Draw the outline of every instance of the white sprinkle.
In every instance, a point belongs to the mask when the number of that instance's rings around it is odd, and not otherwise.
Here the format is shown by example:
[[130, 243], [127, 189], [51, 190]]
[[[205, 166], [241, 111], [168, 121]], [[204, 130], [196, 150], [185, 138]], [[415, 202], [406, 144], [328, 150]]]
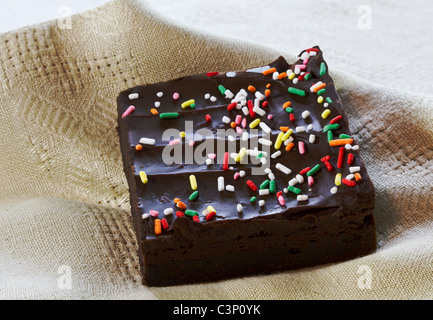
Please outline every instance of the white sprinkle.
[[317, 54], [317, 52], [315, 51], [310, 51], [309, 54], [311, 56], [316, 56]]
[[355, 173], [360, 171], [360, 166], [353, 166], [355, 167], [350, 167], [349, 169], [350, 173]]
[[302, 114], [303, 119], [305, 119], [309, 117], [310, 116], [310, 112], [307, 110], [305, 110]]
[[271, 130], [267, 124], [263, 122], [260, 122], [259, 125], [262, 130], [266, 133], [268, 134], [271, 133]]
[[218, 184], [218, 191], [220, 192], [224, 191], [225, 188], [224, 183], [224, 178], [225, 177], [221, 176], [220, 177], [219, 176], [217, 180]]
[[307, 201], [308, 199], [308, 195], [298, 195], [297, 197], [297, 201], [299, 202], [303, 201]]
[[350, 174], [346, 176], [347, 181], [348, 180], [352, 180], [354, 178], [354, 174]]
[[213, 164], [213, 160], [211, 159], [206, 159], [206, 163], [208, 166]]
[[298, 78], [295, 78], [292, 80], [293, 84], [297, 84], [299, 80]]
[[287, 188], [283, 188], [283, 192], [286, 193], [288, 193], [288, 189]]
[[241, 140], [242, 138], [242, 141], [248, 141], [249, 137], [249, 133], [246, 131], [244, 132], [243, 132], [242, 136]]
[[139, 98], [139, 94], [138, 93], [135, 93], [131, 94], [128, 96], [130, 100], [135, 100]]
[[226, 190], [230, 192], [234, 192], [235, 191], [235, 187], [232, 185], [227, 185], [226, 188]]
[[209, 210], [207, 208], [202, 211], [202, 216], [207, 216], [209, 214]]
[[297, 133], [300, 132], [305, 132], [305, 127], [301, 126], [297, 127], [295, 128], [297, 129], [295, 129]]
[[262, 116], [266, 115], [266, 111], [260, 108], [260, 101], [259, 99], [255, 99], [254, 104], [253, 111], [261, 116]]
[[265, 205], [265, 200], [260, 200], [259, 202], [259, 206], [262, 207]]
[[215, 102], [217, 101], [217, 98], [215, 96], [211, 96], [213, 97], [210, 97], [210, 101]]
[[324, 103], [323, 107], [324, 105], [324, 108], [327, 108], [329, 105], [329, 103], [325, 102], [327, 103]]
[[258, 142], [261, 144], [268, 146], [271, 146], [272, 145], [272, 141], [267, 139], [261, 138], [259, 138]]
[[158, 92], [157, 95], [157, 97], [161, 98], [161, 96], [162, 98], [164, 94], [163, 93], [163, 92]]
[[260, 189], [259, 191], [259, 195], [263, 196], [265, 195], [269, 195], [270, 193], [269, 189]]
[[306, 50], [305, 53], [304, 51], [300, 58], [303, 60], [307, 59], [308, 57], [309, 59], [309, 54]]
[[235, 137], [231, 135], [229, 135], [228, 138], [229, 141], [231, 142], [235, 141]]
[[294, 72], [296, 75], [300, 74], [301, 70], [297, 67], [296, 66]]
[[239, 92], [242, 96], [247, 97], [248, 95], [247, 91], [245, 89], [241, 89]]
[[268, 160], [264, 157], [262, 157], [260, 158], [260, 162], [262, 165], [266, 165], [267, 161]]
[[284, 140], [284, 145], [287, 146], [288, 144], [293, 142], [294, 140], [294, 139], [292, 136], [290, 137], [285, 141]]
[[296, 178], [292, 178], [289, 182], [289, 186], [293, 186], [299, 183], [299, 182]]
[[236, 169], [232, 166], [230, 166], [229, 169], [231, 171], [235, 170]]
[[278, 72], [274, 72], [272, 76], [273, 80], [278, 80], [279, 73]]
[[208, 93], [206, 94], [204, 95], [206, 96], [204, 96], [206, 100], [210, 99], [211, 97], [212, 96]]
[[167, 216], [172, 215], [174, 211], [173, 212], [173, 208], [166, 208], [164, 211], [164, 215]]
[[316, 136], [313, 134], [312, 133], [309, 137], [309, 142], [313, 144], [315, 142]]
[[159, 108], [161, 104], [159, 101], [156, 101], [154, 105], [155, 105], [155, 108]]
[[345, 147], [346, 150], [351, 150], [352, 148], [353, 147], [349, 144], [346, 144]]
[[232, 121], [231, 120], [229, 117], [225, 116], [222, 118], [222, 122], [228, 124]]
[[243, 106], [242, 111], [246, 117], [247, 116], [249, 115], [249, 108], [247, 107], [244, 107]]
[[353, 147], [352, 145], [352, 150], [356, 150], [354, 151], [359, 150], [359, 145], [354, 145]]
[[243, 207], [240, 203], [239, 205], [238, 203], [237, 208], [238, 213], [244, 212], [243, 211]]
[[154, 145], [156, 144], [156, 140], [155, 139], [145, 138], [141, 138], [139, 142], [140, 144], [149, 145]]
[[333, 187], [330, 192], [333, 194], [336, 194], [338, 190], [337, 187]]
[[225, 92], [225, 97], [229, 99], [231, 99], [235, 96], [234, 95], [228, 88]]
[[269, 172], [268, 174], [268, 178], [271, 180], [275, 180], [275, 176], [273, 172]]
[[227, 72], [226, 75], [228, 77], [235, 77], [236, 76], [236, 72]]
[[240, 176], [241, 177], [245, 177], [246, 173], [246, 172], [242, 170], [239, 172]]
[[310, 86], [310, 91], [313, 92], [314, 92], [314, 89], [324, 83], [321, 81], [318, 82], [311, 87]]
[[277, 163], [275, 167], [282, 172], [288, 175], [289, 174], [293, 171], [289, 168], [285, 166], [280, 163]]
[[271, 156], [272, 159], [276, 159], [277, 158], [282, 154], [281, 151], [276, 151], [278, 152], [273, 153]]
[[307, 127], [307, 128], [310, 132], [314, 127], [313, 124], [309, 124]]
[[266, 98], [265, 97], [261, 92], [257, 91], [255, 93], [255, 97], [261, 101], [262, 101]]
[[149, 218], [150, 216], [150, 214], [149, 213], [145, 213], [142, 215], [142, 219], [145, 220]]
[[241, 110], [242, 108], [242, 104], [239, 104], [239, 102], [236, 106], [237, 111], [238, 110]]
[[304, 177], [302, 175], [298, 174], [296, 176], [297, 181], [302, 184], [304, 181]]

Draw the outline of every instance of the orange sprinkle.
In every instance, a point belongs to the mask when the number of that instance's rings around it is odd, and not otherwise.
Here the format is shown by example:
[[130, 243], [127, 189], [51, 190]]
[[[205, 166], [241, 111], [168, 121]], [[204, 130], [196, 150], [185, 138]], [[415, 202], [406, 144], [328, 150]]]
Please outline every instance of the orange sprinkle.
[[254, 86], [250, 85], [249, 84], [248, 89], [249, 91], [253, 93], [257, 92], [256, 91], [256, 88]]
[[162, 232], [161, 224], [161, 220], [159, 219], [155, 219], [154, 223], [155, 229], [155, 233], [156, 235], [160, 235]]
[[175, 198], [174, 201], [175, 205], [176, 204], [181, 200], [179, 198]]
[[291, 107], [291, 103], [292, 102], [288, 101], [283, 104], [283, 108], [285, 109], [289, 107]]
[[336, 140], [331, 140], [329, 143], [330, 146], [343, 146], [347, 144], [351, 144], [355, 141], [352, 139], [338, 139]]
[[177, 203], [177, 207], [183, 210], [187, 209], [187, 207], [182, 201], [178, 201]]
[[265, 92], [265, 96], [268, 97], [270, 96], [271, 92], [269, 89], [266, 89]]
[[287, 127], [281, 126], [280, 129], [281, 131], [286, 132], [291, 128]]
[[264, 71], [263, 70], [263, 75], [268, 75], [272, 74], [277, 71], [276, 68], [271, 68], [269, 69], [268, 69]]
[[153, 108], [150, 110], [153, 115], [158, 115], [159, 114], [157, 110], [154, 108]]
[[360, 174], [359, 173], [355, 173], [355, 180], [358, 181], [362, 180], [362, 178]]
[[142, 151], [143, 150], [143, 146], [141, 144], [137, 144], [135, 147], [136, 151]]
[[270, 88], [271, 86], [271, 84], [269, 82], [266, 86], [266, 88]]
[[289, 143], [286, 147], [285, 151], [286, 150], [287, 151], [291, 151], [295, 145], [294, 143]]
[[326, 83], [324, 83], [314, 88], [314, 92], [317, 92], [322, 89], [326, 87]]
[[287, 73], [286, 72], [282, 72], [284, 73], [280, 73], [278, 76], [279, 81], [280, 80], [286, 77], [288, 77]]
[[237, 124], [235, 122], [231, 122], [230, 126], [233, 128], [236, 128]]

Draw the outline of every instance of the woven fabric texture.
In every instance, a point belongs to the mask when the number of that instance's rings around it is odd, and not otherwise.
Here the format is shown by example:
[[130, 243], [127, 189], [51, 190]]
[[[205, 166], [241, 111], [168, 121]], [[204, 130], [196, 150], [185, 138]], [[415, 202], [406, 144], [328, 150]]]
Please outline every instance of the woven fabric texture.
[[[130, 87], [212, 70], [231, 71], [269, 63], [281, 54], [290, 62], [303, 48], [294, 43], [284, 50], [216, 33], [207, 34], [162, 16], [145, 2], [136, 0], [115, 0], [97, 9], [73, 16], [70, 22], [53, 21], [0, 35], [0, 200], [0, 299], [433, 299], [433, 209], [432, 169], [433, 165], [433, 97], [422, 93], [404, 91], [356, 77], [346, 71], [330, 68], [350, 120], [350, 125], [376, 188], [376, 218], [379, 249], [374, 254], [342, 263], [264, 276], [249, 277], [213, 283], [162, 288], [149, 288], [141, 285], [135, 236], [130, 215], [128, 187], [124, 176], [116, 126], [116, 98], [119, 92]], [[332, 53], [324, 51], [325, 59]]]

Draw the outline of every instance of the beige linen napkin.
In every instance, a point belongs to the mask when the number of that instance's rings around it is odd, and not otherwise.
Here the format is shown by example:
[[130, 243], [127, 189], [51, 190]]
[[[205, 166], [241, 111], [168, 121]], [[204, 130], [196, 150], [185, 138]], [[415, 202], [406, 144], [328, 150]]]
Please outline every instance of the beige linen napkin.
[[426, 299], [433, 298], [433, 248], [432, 175], [433, 153], [433, 100], [431, 96], [411, 94], [375, 85], [342, 72], [331, 71], [350, 119], [350, 124], [377, 190], [376, 216], [379, 247], [375, 254], [342, 263], [265, 276], [250, 277], [213, 283], [162, 288], [149, 288], [141, 285], [138, 267], [137, 246], [130, 217], [128, 187], [124, 176], [116, 128], [116, 97], [119, 92], [130, 87], [212, 70], [229, 71], [265, 64], [283, 54], [289, 62], [303, 49], [293, 44], [292, 52], [283, 52], [234, 38], [205, 34], [176, 23], [159, 15], [144, 2], [131, 0], [115, 0], [100, 8], [72, 17], [71, 21], [53, 21], [0, 35], [0, 246], [0, 299]]

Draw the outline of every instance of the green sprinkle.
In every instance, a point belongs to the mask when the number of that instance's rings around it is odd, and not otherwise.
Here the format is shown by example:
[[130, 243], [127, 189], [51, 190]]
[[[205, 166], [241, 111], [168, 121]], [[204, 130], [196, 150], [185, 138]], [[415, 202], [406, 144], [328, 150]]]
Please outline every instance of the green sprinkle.
[[326, 100], [329, 104], [333, 103], [332, 99], [329, 97], [327, 97]]
[[290, 185], [289, 187], [288, 185], [288, 189], [289, 191], [298, 195], [301, 193], [301, 189], [295, 187]]
[[323, 95], [326, 91], [326, 89], [322, 89], [317, 92], [317, 93], [319, 96]]
[[305, 80], [309, 80], [312, 76], [311, 73], [307, 73], [304, 78]]
[[199, 194], [199, 193], [200, 192], [196, 191], [192, 193], [189, 198], [189, 201], [194, 201], [198, 198]]
[[195, 216], [199, 216], [199, 213], [197, 211], [191, 210], [190, 211], [189, 209], [185, 211], [185, 215], [192, 217]]
[[344, 134], [340, 134], [339, 138], [342, 139], [351, 139], [352, 137], [350, 135]]
[[267, 189], [269, 185], [270, 181], [268, 180], [266, 180], [258, 187], [263, 190], [263, 189]]
[[255, 202], [257, 198], [254, 196], [250, 199], [251, 204], [252, 203], [254, 203]]
[[330, 124], [325, 126], [323, 130], [323, 133], [325, 133], [331, 130], [337, 130], [341, 127], [340, 126], [337, 122], [336, 124]]
[[326, 65], [323, 61], [320, 66], [320, 76], [324, 76], [325, 75], [327, 70]]
[[320, 164], [317, 164], [314, 168], [307, 172], [307, 177], [312, 176], [319, 172], [321, 168]]
[[269, 189], [270, 193], [276, 193], [276, 185], [275, 180], [271, 180], [270, 182]]
[[195, 109], [196, 105], [195, 103], [191, 104], [190, 107], [191, 109]]
[[220, 92], [222, 95], [225, 95], [226, 89], [224, 86], [220, 85], [219, 86], [218, 88]]
[[259, 159], [263, 157], [263, 153], [259, 153], [256, 158], [257, 159]]
[[328, 132], [327, 130], [327, 136], [328, 144], [332, 139], [333, 141], [334, 136], [333, 138], [333, 133], [330, 129]]
[[285, 111], [288, 113], [292, 113], [293, 112], [293, 108], [289, 107], [285, 108]]
[[300, 89], [298, 89], [293, 87], [289, 87], [288, 90], [288, 92], [296, 95], [304, 97], [305, 95], [306, 97], [306, 92]]
[[176, 119], [181, 115], [178, 113], [161, 113], [160, 115], [160, 119]]

